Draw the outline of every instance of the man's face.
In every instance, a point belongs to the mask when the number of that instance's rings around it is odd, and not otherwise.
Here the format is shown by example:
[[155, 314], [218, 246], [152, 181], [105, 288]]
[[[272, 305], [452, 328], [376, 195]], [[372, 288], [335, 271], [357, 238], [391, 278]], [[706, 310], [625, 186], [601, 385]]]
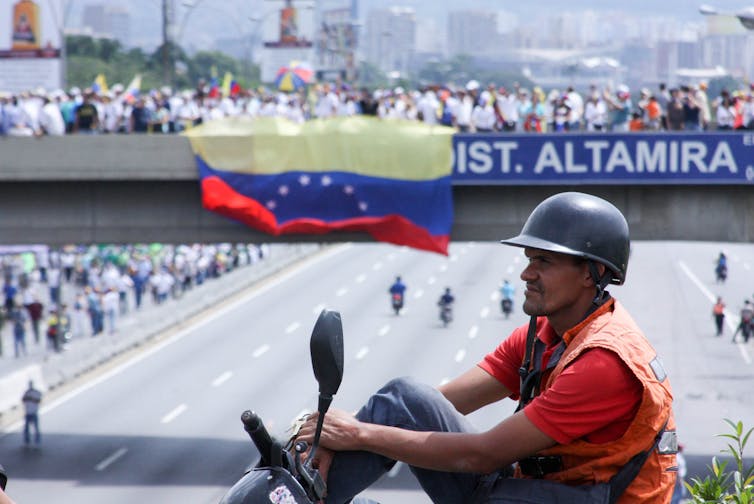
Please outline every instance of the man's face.
[[577, 259], [573, 256], [530, 248], [525, 248], [525, 254], [528, 259], [528, 264], [519, 277], [526, 283], [525, 298], [523, 309], [525, 313], [531, 316], [546, 316], [550, 317], [562, 314], [567, 316], [573, 310], [579, 311], [578, 315], [582, 315], [580, 304], [583, 300], [585, 286], [588, 286], [590, 276], [586, 262]]

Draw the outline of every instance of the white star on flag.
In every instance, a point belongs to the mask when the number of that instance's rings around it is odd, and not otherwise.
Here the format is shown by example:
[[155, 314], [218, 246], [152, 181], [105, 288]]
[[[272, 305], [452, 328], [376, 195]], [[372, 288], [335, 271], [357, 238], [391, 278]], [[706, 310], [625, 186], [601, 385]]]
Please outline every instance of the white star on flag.
[[307, 175], [301, 175], [299, 178], [299, 182], [302, 186], [306, 186], [309, 185], [310, 181], [310, 177]]
[[321, 184], [324, 186], [328, 186], [332, 184], [332, 178], [327, 175], [326, 175], [321, 178]]
[[360, 202], [359, 203], [359, 208], [362, 212], [366, 212], [368, 207], [368, 205], [366, 202], [362, 201]]
[[343, 189], [344, 193], [350, 195], [352, 195], [354, 192], [354, 187], [350, 185], [346, 185]]
[[266, 207], [271, 210], [274, 210], [276, 207], [276, 203], [274, 200], [270, 200], [266, 203]]
[[289, 189], [288, 186], [284, 185], [283, 185], [278, 188], [278, 193], [283, 196], [287, 195], [289, 193]]

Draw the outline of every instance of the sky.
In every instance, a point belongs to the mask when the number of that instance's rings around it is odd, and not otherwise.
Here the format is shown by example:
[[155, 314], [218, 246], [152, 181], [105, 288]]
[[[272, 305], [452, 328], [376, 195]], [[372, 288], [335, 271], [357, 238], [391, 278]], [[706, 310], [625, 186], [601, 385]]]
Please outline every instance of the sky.
[[[432, 19], [438, 28], [444, 27], [448, 13], [455, 10], [472, 9], [513, 13], [523, 23], [531, 24], [539, 17], [566, 12], [578, 12], [586, 10], [603, 11], [620, 11], [635, 15], [671, 17], [692, 22], [700, 22], [703, 18], [698, 12], [699, 5], [707, 3], [721, 10], [734, 12], [746, 7], [754, 7], [754, 0], [705, 0], [698, 2], [691, 0], [635, 0], [625, 1], [603, 0], [461, 0], [359, 0], [359, 9], [362, 20], [369, 10], [395, 6], [414, 7], [420, 24], [425, 19]], [[252, 18], [259, 18], [278, 9], [283, 3], [279, 0], [175, 0], [177, 11], [177, 24], [185, 26], [184, 34], [195, 37], [197, 44], [208, 44], [217, 38], [237, 36], [242, 33], [248, 36], [257, 28]], [[131, 29], [133, 41], [159, 40], [161, 32], [161, 0], [67, 0], [71, 6], [67, 26], [79, 25], [84, 5], [98, 3], [127, 7], [132, 17]], [[335, 8], [350, 5], [350, 0], [293, 0], [300, 7], [315, 2], [322, 8]], [[195, 6], [186, 17], [186, 5], [193, 2]], [[267, 17], [269, 26], [274, 14]], [[266, 26], [259, 31], [266, 31]]]

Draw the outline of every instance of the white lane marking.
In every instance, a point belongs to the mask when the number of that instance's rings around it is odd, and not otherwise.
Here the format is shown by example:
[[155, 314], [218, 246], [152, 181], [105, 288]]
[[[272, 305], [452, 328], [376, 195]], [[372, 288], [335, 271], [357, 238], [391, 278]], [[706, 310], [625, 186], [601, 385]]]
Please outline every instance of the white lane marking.
[[452, 254], [449, 260], [452, 262], [457, 262], [458, 260], [458, 256], [454, 254], [453, 256]]
[[497, 301], [499, 298], [501, 294], [497, 291], [493, 291], [490, 296], [490, 300], [493, 301]]
[[345, 287], [342, 287], [336, 291], [336, 295], [337, 297], [341, 297], [345, 295], [348, 291], [349, 290]]
[[[706, 287], [687, 266], [683, 261], [677, 261], [680, 267], [689, 278], [709, 301], [711, 303], [716, 303], [716, 296], [711, 293]], [[725, 311], [725, 321], [731, 331], [735, 331], [736, 326], [732, 321], [734, 316], [727, 308]], [[752, 360], [746, 348], [741, 344], [737, 345], [744, 360], [747, 364], [751, 364]], [[735, 316], [736, 320], [738, 320], [739, 316]]]
[[435, 283], [436, 282], [436, 278], [433, 276], [432, 276], [428, 278], [427, 283], [431, 285]]
[[265, 353], [271, 348], [268, 344], [264, 344], [256, 349], [252, 354], [254, 358], [258, 358], [259, 357]]
[[[91, 388], [121, 373], [127, 369], [161, 350], [167, 346], [180, 340], [197, 329], [213, 322], [242, 305], [274, 288], [303, 271], [324, 260], [352, 248], [353, 244], [349, 242], [333, 247], [311, 259], [303, 261], [300, 265], [293, 266], [284, 273], [269, 280], [262, 280], [260, 287], [249, 294], [227, 304], [223, 305], [194, 324], [180, 331], [138, 354], [129, 360], [94, 378], [86, 383], [63, 395], [46, 405], [41, 407], [39, 413], [44, 414], [54, 409]], [[4, 437], [12, 432], [20, 430], [23, 420], [19, 420], [0, 433], [0, 438]]]
[[312, 313], [316, 315], [318, 315], [320, 314], [322, 310], [326, 308], [326, 306], [324, 303], [320, 303], [313, 308]]
[[466, 355], [466, 350], [464, 349], [460, 349], [456, 354], [454, 360], [458, 363], [459, 363], [464, 360], [464, 359]]
[[396, 462], [389, 472], [387, 473], [389, 478], [393, 478], [397, 476], [401, 469], [404, 464], [401, 462]]
[[440, 386], [444, 385], [450, 382], [450, 379], [447, 377], [443, 377], [440, 382], [439, 385]]
[[380, 270], [381, 269], [383, 265], [381, 262], [376, 262], [372, 267], [373, 270], [376, 271]]
[[364, 274], [359, 274], [355, 279], [356, 283], [362, 283], [365, 281], [366, 277], [366, 275]]
[[298, 322], [294, 322], [287, 326], [285, 330], [286, 334], [289, 334], [295, 331], [300, 327], [300, 323]]
[[480, 317], [482, 318], [486, 318], [489, 314], [490, 311], [489, 307], [484, 307], [480, 312]]
[[475, 325], [471, 327], [469, 331], [468, 336], [469, 339], [473, 339], [476, 338], [478, 331], [479, 327]]
[[509, 275], [513, 274], [514, 272], [514, 267], [511, 265], [506, 268], [506, 274]]
[[217, 387], [221, 385], [225, 382], [232, 377], [233, 373], [230, 371], [226, 371], [213, 380], [212, 383], [211, 383], [213, 387]]
[[448, 265], [447, 264], [443, 264], [439, 267], [439, 271], [443, 272], [447, 271], [448, 267]]
[[381, 336], [385, 336], [390, 330], [390, 325], [388, 324], [384, 326], [378, 331], [378, 335]]
[[186, 404], [181, 404], [175, 408], [171, 411], [162, 417], [161, 423], [165, 424], [172, 421], [188, 409]]
[[364, 358], [368, 353], [369, 352], [369, 348], [365, 346], [360, 349], [357, 353], [355, 357], [356, 360], [360, 360]]
[[414, 298], [416, 298], [417, 299], [422, 297], [424, 293], [424, 292], [421, 288], [414, 293]]
[[121, 447], [109, 456], [96, 465], [94, 468], [97, 471], [102, 471], [122, 457], [128, 452], [128, 449], [124, 447]]

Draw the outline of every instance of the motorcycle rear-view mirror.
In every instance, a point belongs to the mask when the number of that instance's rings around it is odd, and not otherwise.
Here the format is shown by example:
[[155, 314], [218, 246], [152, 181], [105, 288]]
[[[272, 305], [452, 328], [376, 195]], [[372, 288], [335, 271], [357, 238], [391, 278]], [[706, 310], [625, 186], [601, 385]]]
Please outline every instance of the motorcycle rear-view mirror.
[[319, 383], [320, 405], [320, 413], [323, 399], [327, 403], [325, 410], [329, 407], [333, 395], [337, 393], [343, 377], [344, 358], [342, 322], [339, 312], [324, 309], [320, 314], [313, 329], [310, 341], [310, 348], [312, 364], [315, 377]]

